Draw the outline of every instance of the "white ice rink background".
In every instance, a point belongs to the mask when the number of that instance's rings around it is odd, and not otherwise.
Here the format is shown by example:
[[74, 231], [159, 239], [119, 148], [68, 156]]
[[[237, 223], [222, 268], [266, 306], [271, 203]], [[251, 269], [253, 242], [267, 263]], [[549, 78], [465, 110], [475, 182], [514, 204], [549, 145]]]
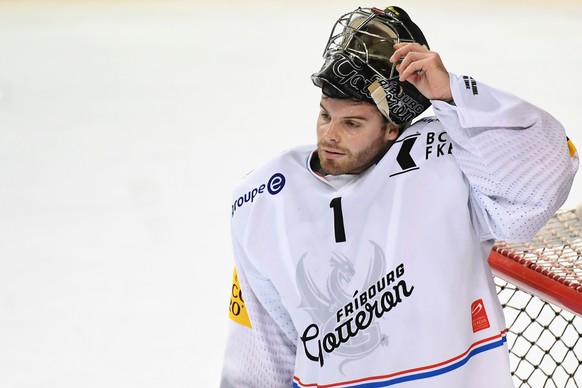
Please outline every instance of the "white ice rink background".
[[[282, 149], [313, 141], [319, 93], [308, 77], [321, 66], [321, 53], [330, 29], [339, 14], [359, 6], [385, 6], [374, 2], [327, 1], [133, 1], [0, 1], [0, 388], [181, 387], [217, 387], [224, 342], [232, 264], [228, 226], [231, 190], [241, 176]], [[452, 1], [409, 0], [398, 2], [424, 30], [432, 48], [440, 53], [448, 69], [513, 92], [547, 109], [564, 123], [571, 138], [582, 148], [581, 110], [582, 70], [582, 4], [578, 1]], [[582, 198], [582, 177], [578, 177], [565, 208], [575, 207]]]

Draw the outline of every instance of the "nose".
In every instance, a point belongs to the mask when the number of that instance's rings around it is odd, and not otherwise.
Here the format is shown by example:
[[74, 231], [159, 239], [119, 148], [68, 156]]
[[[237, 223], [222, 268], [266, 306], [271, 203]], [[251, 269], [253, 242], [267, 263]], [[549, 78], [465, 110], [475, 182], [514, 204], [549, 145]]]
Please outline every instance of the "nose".
[[324, 129], [323, 133], [324, 139], [325, 140], [329, 142], [336, 142], [336, 143], [340, 141], [340, 135], [339, 126], [336, 122], [332, 121], [328, 122]]

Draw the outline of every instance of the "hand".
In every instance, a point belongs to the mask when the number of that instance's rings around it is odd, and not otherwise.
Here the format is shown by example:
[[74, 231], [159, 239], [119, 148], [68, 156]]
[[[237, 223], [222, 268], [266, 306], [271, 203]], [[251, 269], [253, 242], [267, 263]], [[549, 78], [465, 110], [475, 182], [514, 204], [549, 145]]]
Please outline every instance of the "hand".
[[399, 81], [407, 81], [417, 88], [426, 98], [433, 100], [452, 101], [452, 93], [450, 87], [450, 77], [438, 53], [431, 51], [417, 43], [400, 43], [394, 45], [395, 52], [390, 59], [390, 62], [397, 63], [402, 59], [402, 61], [395, 67], [400, 74]]

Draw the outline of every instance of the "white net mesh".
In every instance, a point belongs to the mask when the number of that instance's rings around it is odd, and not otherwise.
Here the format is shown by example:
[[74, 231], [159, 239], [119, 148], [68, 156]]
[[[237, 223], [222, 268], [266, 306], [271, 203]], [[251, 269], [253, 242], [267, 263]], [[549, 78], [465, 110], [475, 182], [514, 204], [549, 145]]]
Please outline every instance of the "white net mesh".
[[[513, 263], [517, 263], [524, 268], [524, 278], [514, 278], [516, 273], [500, 274], [503, 278], [495, 277], [499, 299], [503, 306], [508, 328], [508, 342], [513, 378], [516, 387], [549, 388], [559, 388], [582, 387], [582, 317], [574, 313], [548, 302], [548, 292], [554, 291], [552, 298], [559, 301], [561, 293], [569, 295], [569, 306], [574, 306], [572, 310], [581, 315], [578, 309], [582, 304], [582, 220], [577, 217], [575, 210], [559, 211], [531, 241], [526, 243], [509, 243], [502, 241], [497, 242], [494, 250]], [[538, 291], [532, 291], [536, 286], [528, 285], [528, 293], [511, 283], [527, 282], [528, 273], [531, 277], [533, 270], [535, 277], [540, 275], [553, 280], [548, 289], [542, 288]]]
[[546, 302], [535, 296], [520, 290], [515, 286], [501, 279], [495, 278], [499, 298], [503, 306], [508, 328], [507, 340], [510, 351], [510, 359], [514, 383], [516, 387], [549, 388], [559, 388], [582, 387], [582, 317], [576, 315]]

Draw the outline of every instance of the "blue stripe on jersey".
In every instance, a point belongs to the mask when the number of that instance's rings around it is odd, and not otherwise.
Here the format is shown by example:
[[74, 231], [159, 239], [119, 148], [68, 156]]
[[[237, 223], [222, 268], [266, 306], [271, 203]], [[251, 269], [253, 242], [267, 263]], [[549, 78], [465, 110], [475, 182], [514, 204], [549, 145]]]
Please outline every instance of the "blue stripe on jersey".
[[[303, 384], [296, 381], [293, 382], [293, 388], [319, 387], [322, 388], [328, 387], [355, 388], [376, 388], [387, 387], [410, 381], [426, 379], [448, 373], [461, 367], [464, 365], [474, 356], [492, 349], [494, 349], [504, 345], [506, 341], [506, 336], [505, 333], [500, 336], [496, 336], [494, 341], [486, 343], [474, 348], [463, 357], [455, 362], [434, 370], [417, 373], [393, 378], [384, 381], [366, 382], [360, 384], [348, 385], [343, 384], [351, 384], [350, 382], [342, 383], [337, 383], [321, 385], [313, 384]], [[432, 367], [430, 366], [419, 368], [422, 369], [428, 369]]]

